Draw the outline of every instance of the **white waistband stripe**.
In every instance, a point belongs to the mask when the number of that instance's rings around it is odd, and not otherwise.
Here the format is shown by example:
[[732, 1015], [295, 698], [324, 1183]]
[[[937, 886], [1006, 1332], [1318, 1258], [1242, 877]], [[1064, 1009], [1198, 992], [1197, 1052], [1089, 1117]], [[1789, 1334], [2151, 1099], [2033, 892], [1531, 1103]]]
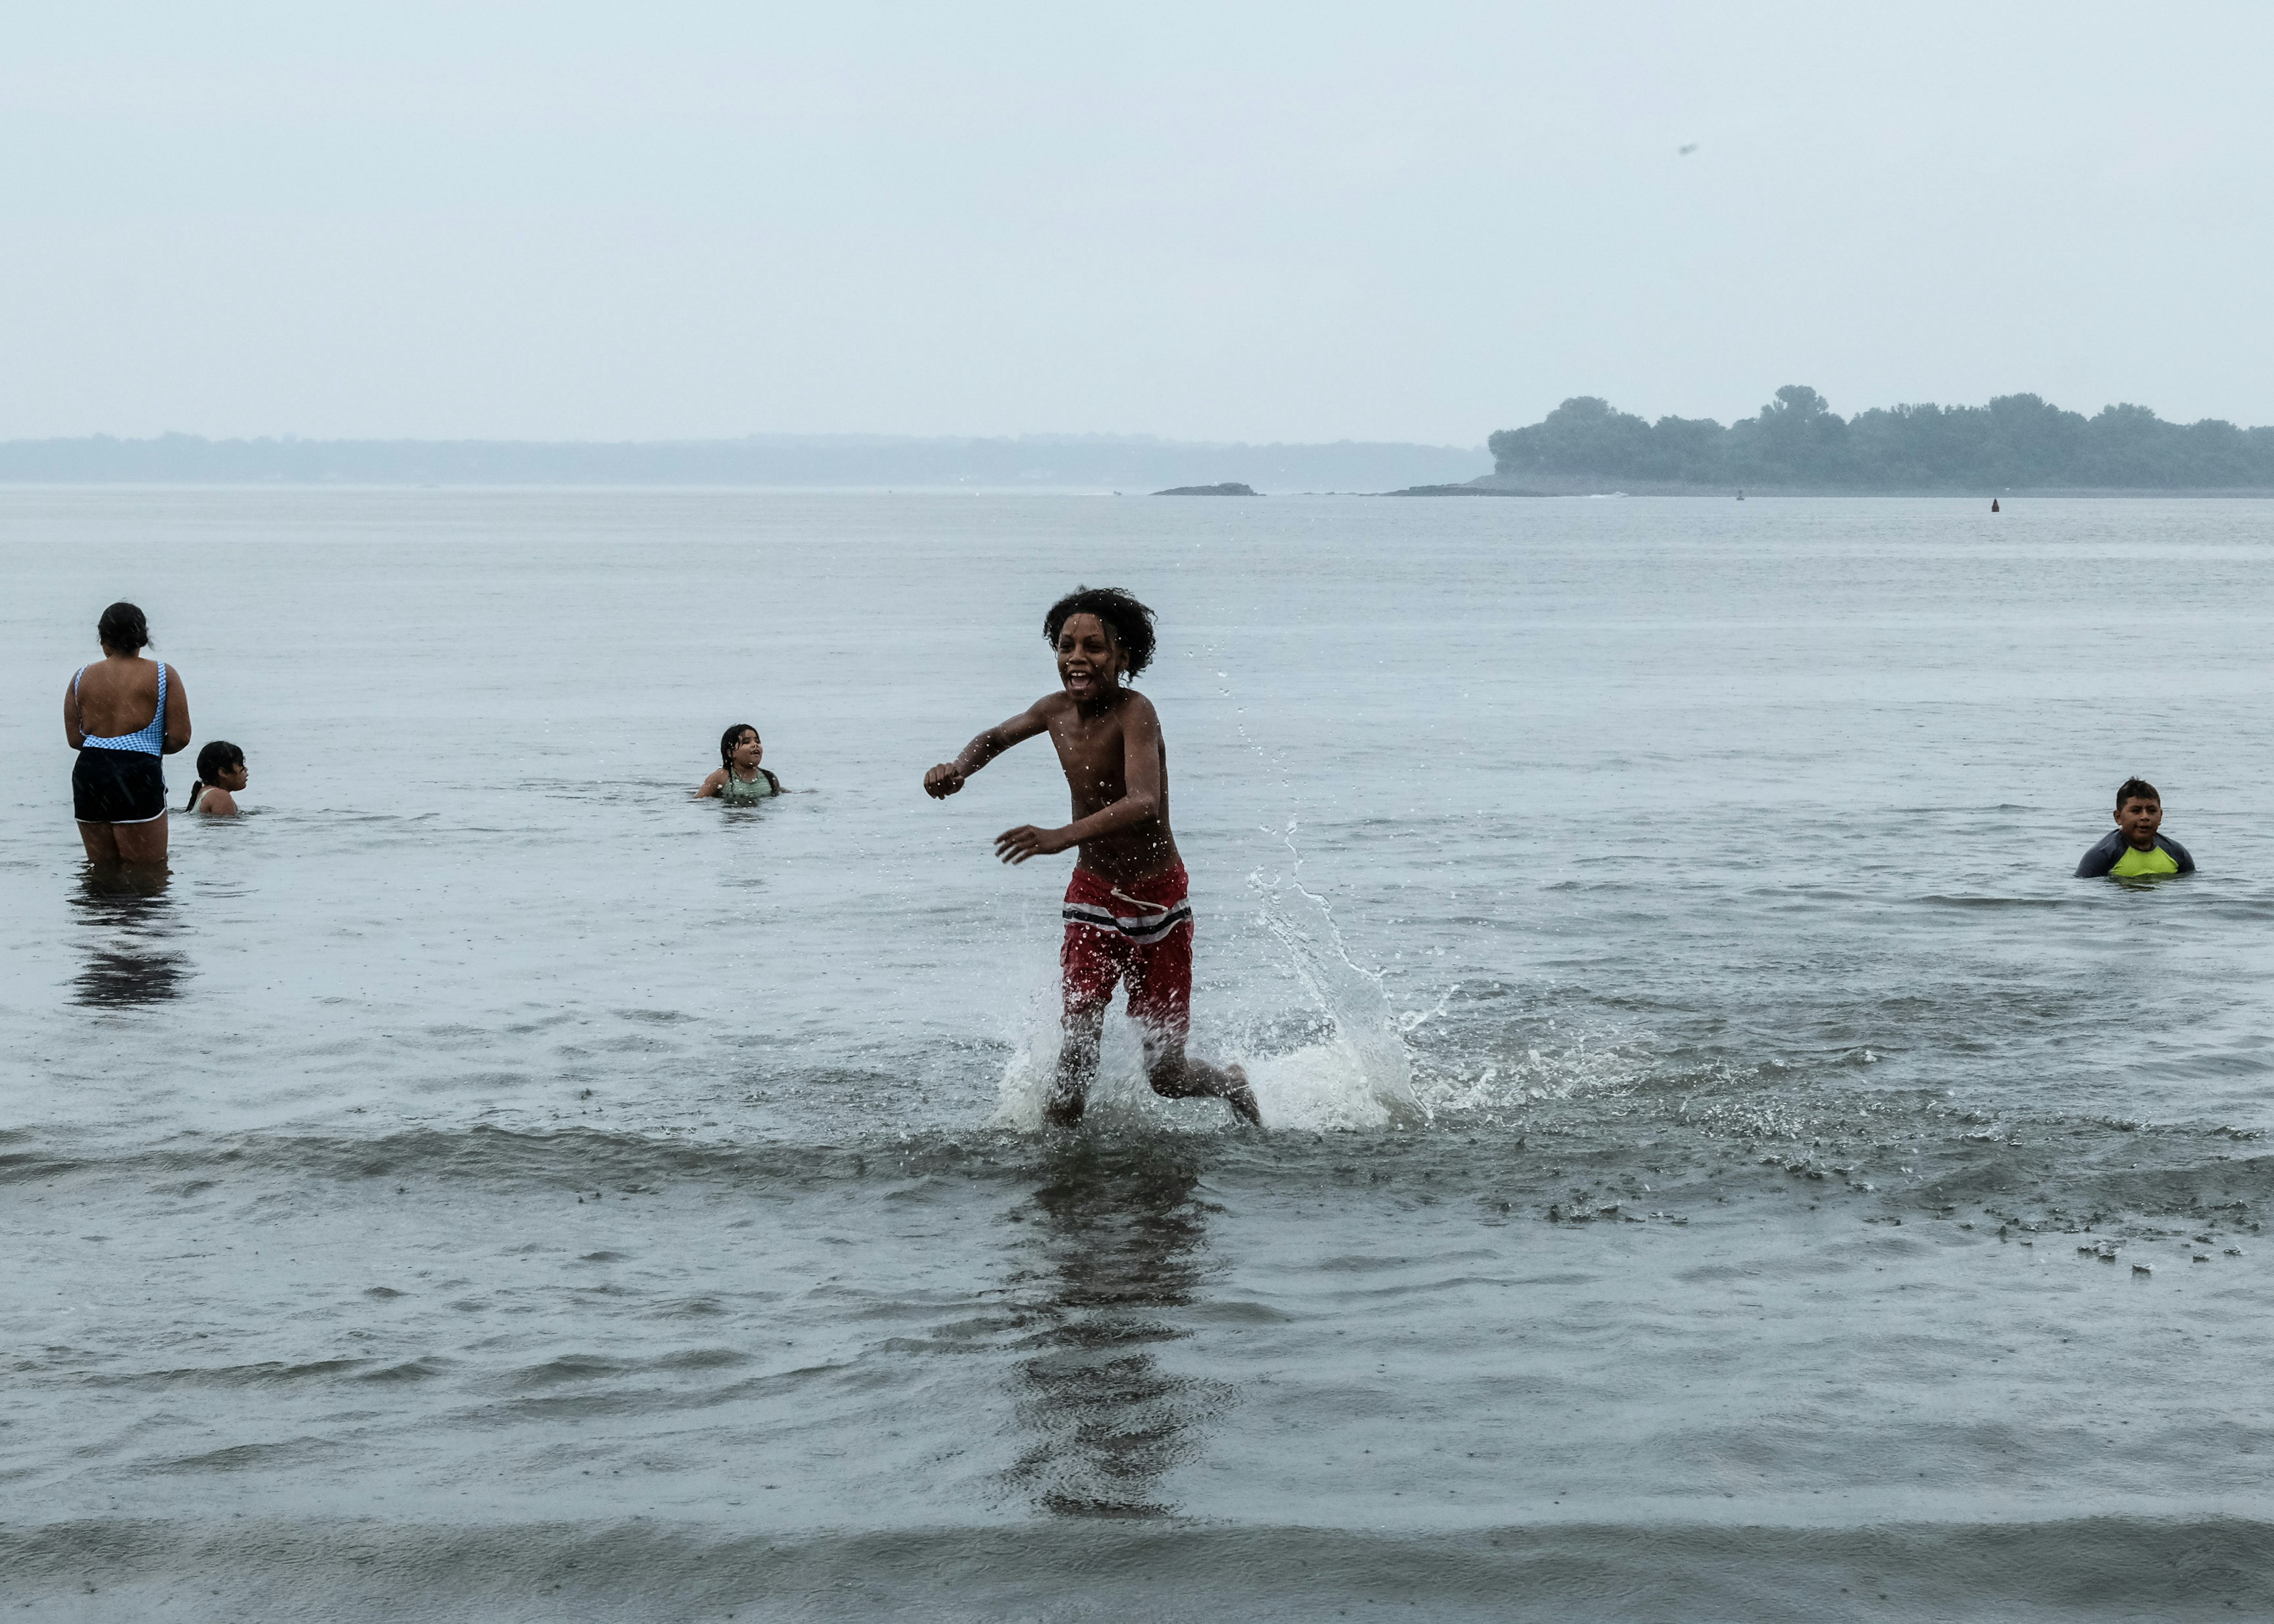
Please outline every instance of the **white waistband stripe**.
[[1165, 937], [1178, 925], [1191, 921], [1192, 912], [1189, 902], [1180, 902], [1163, 912], [1135, 916], [1117, 915], [1108, 909], [1086, 903], [1066, 902], [1061, 913], [1065, 921], [1117, 932], [1141, 944], [1150, 944]]

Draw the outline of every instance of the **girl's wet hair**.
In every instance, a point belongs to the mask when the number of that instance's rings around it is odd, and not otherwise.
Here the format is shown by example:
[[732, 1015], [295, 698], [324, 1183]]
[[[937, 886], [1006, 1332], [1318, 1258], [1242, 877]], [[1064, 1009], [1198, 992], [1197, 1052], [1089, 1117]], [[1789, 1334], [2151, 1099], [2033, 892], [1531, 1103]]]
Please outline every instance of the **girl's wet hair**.
[[1115, 588], [1094, 589], [1083, 587], [1057, 601], [1045, 616], [1045, 638], [1054, 648], [1065, 621], [1074, 614], [1094, 614], [1109, 628], [1124, 659], [1124, 674], [1133, 676], [1149, 665], [1156, 643], [1153, 612], [1125, 590]]
[[184, 807], [185, 813], [194, 808], [200, 791], [209, 785], [216, 783], [220, 775], [243, 764], [245, 756], [239, 747], [224, 741], [214, 741], [203, 746], [197, 758], [197, 777]]
[[138, 652], [151, 642], [146, 618], [139, 607], [130, 602], [114, 602], [103, 611], [98, 621], [98, 635], [102, 644], [108, 648], [128, 653]]
[[731, 770], [734, 752], [741, 735], [746, 732], [758, 737], [758, 731], [753, 724], [737, 724], [727, 729], [720, 741], [721, 765]]

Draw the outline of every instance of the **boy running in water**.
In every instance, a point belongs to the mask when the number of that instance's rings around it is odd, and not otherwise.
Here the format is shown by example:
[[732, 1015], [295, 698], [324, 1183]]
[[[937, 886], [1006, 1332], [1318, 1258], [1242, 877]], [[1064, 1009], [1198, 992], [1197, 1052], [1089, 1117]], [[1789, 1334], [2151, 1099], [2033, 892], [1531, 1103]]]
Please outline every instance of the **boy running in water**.
[[1155, 642], [1152, 611], [1119, 589], [1082, 589], [1058, 601], [1046, 614], [1044, 631], [1054, 650], [1062, 689], [972, 740], [953, 763], [936, 765], [923, 778], [925, 793], [939, 800], [960, 791], [968, 777], [1014, 744], [1048, 732], [1071, 791], [1073, 822], [1053, 830], [1022, 824], [997, 837], [996, 853], [1007, 864], [1078, 847], [1079, 858], [1065, 898], [1062, 964], [1064, 1041], [1047, 1120], [1063, 1126], [1080, 1122], [1097, 1061], [1103, 1016], [1118, 980], [1127, 981], [1129, 1012], [1141, 1030], [1149, 1082], [1166, 1097], [1220, 1096], [1238, 1116], [1260, 1127], [1260, 1116], [1241, 1068], [1212, 1066], [1186, 1056], [1193, 929], [1185, 870], [1171, 829], [1164, 740], [1152, 703], [1125, 684], [1149, 663]]

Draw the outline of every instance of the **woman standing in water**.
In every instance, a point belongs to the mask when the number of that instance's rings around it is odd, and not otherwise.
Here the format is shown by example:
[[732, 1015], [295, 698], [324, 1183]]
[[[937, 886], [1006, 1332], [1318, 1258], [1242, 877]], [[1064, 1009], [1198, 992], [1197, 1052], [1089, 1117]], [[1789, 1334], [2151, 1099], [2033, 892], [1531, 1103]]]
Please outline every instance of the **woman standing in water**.
[[96, 862], [162, 866], [169, 853], [166, 792], [160, 756], [184, 749], [192, 735], [186, 696], [177, 673], [139, 654], [151, 639], [142, 611], [122, 601], [105, 609], [97, 626], [103, 658], [76, 672], [64, 695], [64, 721], [67, 741], [79, 755], [72, 774], [75, 815], [88, 857]]

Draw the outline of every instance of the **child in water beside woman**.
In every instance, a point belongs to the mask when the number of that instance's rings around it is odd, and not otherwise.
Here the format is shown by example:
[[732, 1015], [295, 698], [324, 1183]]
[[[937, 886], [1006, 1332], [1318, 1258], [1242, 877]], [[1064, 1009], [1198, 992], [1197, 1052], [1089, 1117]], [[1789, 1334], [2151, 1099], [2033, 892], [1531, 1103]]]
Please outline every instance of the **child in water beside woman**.
[[764, 747], [757, 729], [749, 724], [738, 724], [727, 729], [720, 742], [721, 766], [705, 778], [693, 794], [697, 799], [717, 797], [728, 806], [749, 806], [783, 793], [778, 777], [761, 765]]
[[[740, 723], [727, 729], [720, 741], [721, 766], [706, 777], [695, 793], [696, 798], [718, 798], [731, 807], [752, 805], [783, 793], [778, 777], [761, 764], [764, 746], [756, 727]], [[183, 811], [206, 816], [236, 816], [239, 810], [234, 795], [248, 787], [249, 773], [243, 748], [227, 741], [216, 741], [203, 747], [197, 759], [197, 778]]]
[[249, 778], [244, 750], [232, 743], [217, 740], [204, 746], [197, 758], [197, 778], [183, 811], [205, 816], [236, 816], [239, 810], [233, 795], [247, 787]]

